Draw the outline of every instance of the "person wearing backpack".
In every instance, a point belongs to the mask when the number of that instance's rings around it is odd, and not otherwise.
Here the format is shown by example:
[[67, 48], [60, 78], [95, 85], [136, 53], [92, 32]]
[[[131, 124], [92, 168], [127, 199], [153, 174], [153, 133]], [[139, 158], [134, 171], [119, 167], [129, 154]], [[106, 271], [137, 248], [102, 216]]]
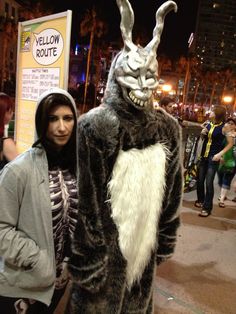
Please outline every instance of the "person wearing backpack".
[[18, 154], [16, 147], [16, 146], [13, 139], [5, 136], [4, 132], [5, 126], [9, 123], [12, 118], [13, 114], [13, 107], [14, 107], [13, 103], [11, 99], [8, 95], [4, 93], [0, 93], [0, 170], [10, 161], [14, 159]]

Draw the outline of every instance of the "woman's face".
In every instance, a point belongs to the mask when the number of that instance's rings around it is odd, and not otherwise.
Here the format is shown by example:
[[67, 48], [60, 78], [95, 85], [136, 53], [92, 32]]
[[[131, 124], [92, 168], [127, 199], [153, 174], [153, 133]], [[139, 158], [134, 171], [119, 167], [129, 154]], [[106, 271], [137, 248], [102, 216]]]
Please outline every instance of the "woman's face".
[[235, 131], [236, 127], [235, 123], [231, 120], [229, 121], [224, 125], [228, 125], [226, 126], [228, 127], [230, 131]]
[[73, 130], [74, 124], [75, 123], [73, 113], [70, 107], [65, 105], [59, 105], [57, 106], [56, 106], [50, 111], [49, 116], [49, 122], [47, 131], [46, 135], [49, 140], [53, 143], [60, 149], [65, 145], [66, 145], [70, 138]]

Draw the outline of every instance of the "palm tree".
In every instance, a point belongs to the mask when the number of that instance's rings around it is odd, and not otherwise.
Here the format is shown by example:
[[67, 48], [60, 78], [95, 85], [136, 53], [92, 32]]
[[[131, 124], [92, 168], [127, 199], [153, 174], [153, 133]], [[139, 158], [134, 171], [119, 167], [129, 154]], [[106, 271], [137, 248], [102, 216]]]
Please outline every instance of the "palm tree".
[[217, 88], [217, 87], [219, 84], [219, 74], [221, 74], [217, 71], [210, 71], [209, 74], [209, 81], [211, 88], [210, 98], [209, 103], [209, 108], [211, 108], [213, 103]]
[[[94, 40], [95, 38], [99, 38], [104, 34], [106, 33], [107, 27], [105, 22], [99, 18], [98, 17], [94, 7], [90, 10], [87, 10], [80, 25], [80, 32], [81, 36], [85, 36], [89, 34], [90, 34], [89, 47], [89, 49], [87, 59], [86, 74], [86, 78], [84, 94], [83, 107], [82, 112], [86, 111], [85, 110], [87, 94], [87, 91], [90, 74], [91, 57], [93, 49], [94, 44]], [[98, 61], [96, 65], [95, 63], [96, 69], [96, 73], [99, 74], [99, 70], [96, 68], [100, 66]], [[98, 82], [97, 78], [95, 82]], [[96, 86], [95, 90], [98, 87]], [[94, 58], [95, 60], [98, 58]], [[98, 48], [97, 51], [99, 51]]]

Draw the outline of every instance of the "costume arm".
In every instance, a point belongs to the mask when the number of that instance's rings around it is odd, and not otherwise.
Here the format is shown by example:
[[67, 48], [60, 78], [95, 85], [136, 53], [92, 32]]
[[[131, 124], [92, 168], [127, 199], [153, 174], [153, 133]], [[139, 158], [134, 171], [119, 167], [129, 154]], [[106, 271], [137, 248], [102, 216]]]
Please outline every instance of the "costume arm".
[[107, 266], [108, 260], [106, 243], [103, 231], [101, 212], [105, 201], [104, 190], [106, 190], [106, 173], [104, 159], [105, 159], [101, 141], [94, 144], [94, 138], [89, 139], [91, 130], [86, 131], [85, 128], [81, 127], [79, 129], [78, 154], [78, 171], [79, 175], [78, 190], [78, 219], [72, 246], [72, 255], [69, 262], [69, 270], [72, 276], [73, 281], [81, 287], [93, 293], [97, 292], [106, 281], [107, 273]]
[[23, 197], [24, 191], [23, 176], [16, 175], [12, 168], [5, 166], [0, 175], [0, 198], [1, 202], [0, 209], [0, 256], [4, 258], [5, 263], [15, 267], [28, 269], [34, 267], [38, 260], [40, 253], [39, 247], [37, 245], [32, 239], [29, 239], [25, 233], [17, 229], [17, 225], [20, 213], [21, 202]]
[[179, 207], [180, 206], [183, 188], [182, 177], [182, 172], [181, 159], [179, 149], [179, 140], [169, 157], [169, 163], [167, 171], [166, 182], [166, 188], [165, 197], [163, 203], [163, 210], [160, 218], [158, 238], [157, 257], [157, 264], [159, 264], [168, 258], [173, 254], [176, 242], [177, 230], [180, 224]]

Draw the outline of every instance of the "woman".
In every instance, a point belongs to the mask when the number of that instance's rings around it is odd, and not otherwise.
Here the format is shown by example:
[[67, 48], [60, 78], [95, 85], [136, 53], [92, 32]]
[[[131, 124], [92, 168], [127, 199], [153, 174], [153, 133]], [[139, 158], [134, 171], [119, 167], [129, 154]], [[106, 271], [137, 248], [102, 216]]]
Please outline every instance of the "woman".
[[[227, 193], [230, 189], [231, 183], [235, 174], [236, 168], [235, 158], [234, 156], [233, 147], [232, 147], [223, 155], [219, 165], [218, 172], [219, 186], [221, 187], [219, 201], [219, 207], [223, 207], [224, 209], [225, 205], [224, 200], [226, 199]], [[234, 143], [236, 135], [235, 129], [236, 131], [236, 122], [234, 118], [228, 118], [225, 125], [224, 130], [225, 134], [229, 137], [232, 137]], [[227, 145], [227, 142], [224, 144]]]
[[60, 89], [55, 89], [43, 94], [38, 101], [35, 122], [38, 139], [29, 150], [4, 167], [0, 177], [0, 197], [1, 201], [0, 218], [0, 254], [1, 258], [0, 287], [0, 308], [3, 313], [17, 313], [23, 308], [27, 309], [25, 313], [31, 313], [35, 314], [42, 313], [53, 313], [65, 290], [68, 280], [66, 263], [70, 255], [70, 243], [76, 222], [77, 212], [76, 156], [76, 126], [77, 122], [75, 102], [69, 93]]
[[13, 103], [11, 99], [8, 95], [4, 93], [0, 93], [0, 170], [10, 161], [14, 159], [18, 154], [17, 151], [16, 146], [12, 138], [4, 137], [5, 133], [4, 135], [5, 126], [9, 123], [12, 118], [13, 114]]
[[226, 136], [227, 144], [224, 148], [223, 144], [225, 136], [223, 130], [226, 114], [226, 109], [222, 106], [216, 106], [213, 111], [212, 121], [203, 128], [202, 133], [205, 137], [203, 142], [201, 154], [201, 159], [199, 164], [197, 182], [197, 195], [198, 199], [195, 203], [195, 207], [202, 208], [200, 215], [198, 216], [204, 217], [208, 217], [211, 213], [213, 207], [214, 187], [214, 180], [216, 172], [218, 168], [220, 159], [233, 145], [233, 141], [231, 137]]

